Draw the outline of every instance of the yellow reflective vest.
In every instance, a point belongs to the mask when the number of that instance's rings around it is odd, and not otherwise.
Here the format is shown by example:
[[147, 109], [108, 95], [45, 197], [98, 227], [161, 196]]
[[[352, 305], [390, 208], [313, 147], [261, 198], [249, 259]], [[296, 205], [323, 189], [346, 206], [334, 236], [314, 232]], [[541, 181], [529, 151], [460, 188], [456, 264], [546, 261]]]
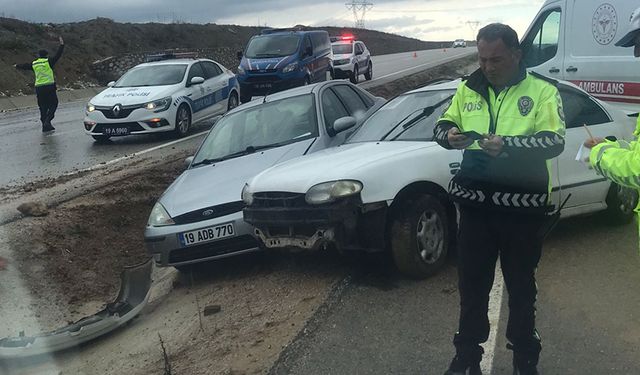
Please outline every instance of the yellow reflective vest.
[[434, 139], [445, 148], [451, 148], [448, 142], [448, 131], [455, 126], [462, 132], [472, 131], [482, 134], [493, 134], [501, 136], [504, 142], [503, 152], [495, 158], [482, 150], [476, 141], [465, 150], [462, 163], [459, 170], [450, 183], [449, 192], [451, 198], [459, 203], [498, 209], [545, 213], [552, 209], [549, 198], [551, 187], [549, 160], [560, 154], [564, 148], [565, 123], [561, 99], [555, 81], [533, 73], [528, 73], [521, 67], [518, 77], [497, 94], [480, 69], [475, 72], [459, 86], [449, 108], [440, 119], [434, 131]]
[[48, 58], [39, 58], [32, 62], [32, 68], [35, 74], [35, 87], [54, 84], [55, 82], [54, 73], [49, 63]]
[[[640, 144], [637, 140], [629, 143], [628, 147], [624, 147], [619, 141], [606, 141], [597, 145], [590, 151], [590, 163], [597, 172], [617, 184], [626, 187], [640, 190]], [[640, 117], [634, 134], [637, 138], [640, 134]], [[636, 207], [636, 211], [640, 216], [640, 204]]]

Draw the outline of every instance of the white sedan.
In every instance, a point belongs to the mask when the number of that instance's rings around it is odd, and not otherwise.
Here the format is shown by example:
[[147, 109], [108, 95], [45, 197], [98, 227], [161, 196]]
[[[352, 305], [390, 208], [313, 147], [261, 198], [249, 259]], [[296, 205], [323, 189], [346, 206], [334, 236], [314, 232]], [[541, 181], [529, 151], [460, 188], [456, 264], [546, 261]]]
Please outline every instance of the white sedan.
[[206, 59], [172, 59], [162, 61], [140, 64], [128, 71], [117, 82], [110, 82], [107, 89], [91, 99], [87, 105], [84, 122], [85, 131], [97, 141], [105, 141], [114, 136], [120, 136], [166, 132], [173, 132], [177, 138], [187, 134], [191, 124], [222, 114], [237, 106], [240, 93], [239, 85], [235, 75], [219, 63]]
[[[446, 108], [460, 81], [455, 81], [426, 87], [403, 94], [390, 101], [365, 122], [344, 145], [287, 161], [262, 172], [248, 182], [242, 195], [245, 202], [244, 219], [255, 227], [255, 235], [266, 248], [292, 247], [307, 249], [318, 249], [333, 246], [342, 250], [391, 251], [397, 267], [407, 275], [419, 278], [431, 275], [443, 265], [457, 227], [457, 211], [447, 194], [448, 184], [462, 162], [462, 151], [444, 149], [432, 140], [435, 123]], [[622, 112], [594, 98], [570, 83], [559, 83], [559, 89], [563, 100], [567, 127], [564, 152], [551, 162], [553, 174], [553, 201], [556, 207], [571, 194], [561, 213], [563, 217], [606, 210], [614, 222], [627, 222], [633, 219], [633, 210], [638, 198], [635, 192], [611, 183], [575, 158], [580, 147], [587, 135], [583, 123], [595, 137], [614, 136], [621, 140], [631, 140], [635, 122]]]

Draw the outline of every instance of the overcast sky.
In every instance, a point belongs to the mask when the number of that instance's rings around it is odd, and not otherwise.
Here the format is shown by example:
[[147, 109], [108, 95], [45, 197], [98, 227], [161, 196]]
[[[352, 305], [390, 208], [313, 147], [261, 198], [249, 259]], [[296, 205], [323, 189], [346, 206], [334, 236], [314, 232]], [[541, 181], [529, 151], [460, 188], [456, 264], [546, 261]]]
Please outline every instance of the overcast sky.
[[[120, 22], [182, 22], [251, 25], [265, 25], [275, 27], [291, 26], [297, 24], [317, 26], [354, 26], [353, 14], [344, 4], [352, 0], [318, 0], [311, 2], [280, 0], [85, 0], [0, 0], [0, 15], [36, 22], [52, 22], [57, 23], [78, 21], [101, 17], [108, 17]], [[542, 0], [370, 0], [374, 4], [373, 9], [367, 13], [365, 20], [366, 28], [394, 33], [426, 40], [449, 40], [459, 38], [474, 39], [473, 22], [478, 22], [480, 26], [492, 22], [508, 23], [522, 35], [542, 4]]]

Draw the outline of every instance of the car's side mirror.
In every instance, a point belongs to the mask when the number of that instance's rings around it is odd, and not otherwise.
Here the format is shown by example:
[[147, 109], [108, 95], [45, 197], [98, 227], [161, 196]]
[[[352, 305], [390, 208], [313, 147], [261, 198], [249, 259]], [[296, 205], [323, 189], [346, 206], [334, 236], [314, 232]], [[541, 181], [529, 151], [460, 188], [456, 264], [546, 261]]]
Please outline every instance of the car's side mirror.
[[195, 156], [189, 156], [191, 157], [187, 157], [184, 161], [184, 164], [185, 168], [189, 168], [189, 167], [193, 161], [194, 157]]
[[357, 119], [351, 116], [346, 116], [340, 118], [336, 120], [335, 121], [333, 125], [333, 130], [334, 134], [337, 134], [349, 129], [353, 127], [357, 124]]
[[238, 51], [236, 54], [236, 56], [238, 60], [242, 60], [243, 56], [243, 52], [242, 51]]
[[110, 81], [107, 85], [107, 87], [112, 87], [114, 86], [116, 82], [114, 81]]
[[201, 84], [205, 82], [205, 79], [202, 77], [201, 77], [195, 76], [197, 77], [193, 77], [190, 82], [190, 85], [194, 85]]

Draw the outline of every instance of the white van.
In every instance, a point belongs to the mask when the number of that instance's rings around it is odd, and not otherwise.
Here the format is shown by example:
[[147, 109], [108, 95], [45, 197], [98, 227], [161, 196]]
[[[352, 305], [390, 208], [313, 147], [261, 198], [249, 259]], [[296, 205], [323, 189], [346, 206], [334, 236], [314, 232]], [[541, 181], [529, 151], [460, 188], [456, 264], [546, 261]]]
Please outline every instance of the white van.
[[600, 99], [623, 107], [626, 111], [637, 113], [640, 109], [640, 60], [633, 57], [633, 50], [629, 48], [616, 47], [615, 43], [628, 32], [631, 14], [640, 5], [640, 1], [626, 0], [547, 0], [533, 21], [522, 40], [525, 64], [532, 70], [552, 78], [570, 81]]

